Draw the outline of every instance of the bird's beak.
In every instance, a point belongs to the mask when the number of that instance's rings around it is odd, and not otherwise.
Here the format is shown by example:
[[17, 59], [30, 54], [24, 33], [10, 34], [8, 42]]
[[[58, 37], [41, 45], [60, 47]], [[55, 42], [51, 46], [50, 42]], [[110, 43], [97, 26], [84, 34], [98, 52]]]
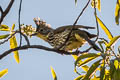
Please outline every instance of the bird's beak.
[[38, 33], [34, 33], [29, 36], [36, 36], [37, 34]]

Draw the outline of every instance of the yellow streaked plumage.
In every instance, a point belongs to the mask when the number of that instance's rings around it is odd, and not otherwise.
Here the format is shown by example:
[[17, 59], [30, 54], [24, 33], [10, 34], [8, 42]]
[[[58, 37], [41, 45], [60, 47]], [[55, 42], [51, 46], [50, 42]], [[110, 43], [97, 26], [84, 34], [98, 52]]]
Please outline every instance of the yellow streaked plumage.
[[[58, 49], [62, 44], [64, 44], [68, 36], [68, 35], [71, 31], [72, 25], [63, 26], [55, 29], [52, 28], [47, 25], [46, 22], [40, 21], [40, 19], [36, 18], [34, 19], [36, 26], [37, 24], [37, 29], [35, 34], [33, 34], [40, 38], [44, 40], [50, 44], [52, 47], [53, 45], [53, 47]], [[79, 28], [92, 28], [90, 27], [81, 25], [77, 25], [73, 27], [75, 28], [73, 29], [69, 39], [66, 43], [67, 44], [63, 46], [59, 49], [62, 50], [68, 51], [79, 48], [84, 44], [86, 43], [84, 42], [88, 42], [95, 50], [99, 50], [99, 47], [92, 41], [89, 39], [96, 37], [96, 36], [95, 34], [91, 34], [88, 32], [84, 30], [80, 30]]]

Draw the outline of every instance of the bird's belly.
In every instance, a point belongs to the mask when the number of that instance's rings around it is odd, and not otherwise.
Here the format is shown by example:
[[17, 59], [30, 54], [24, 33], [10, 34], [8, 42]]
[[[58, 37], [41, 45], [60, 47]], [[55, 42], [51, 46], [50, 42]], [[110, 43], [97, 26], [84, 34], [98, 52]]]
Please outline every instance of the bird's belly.
[[80, 42], [78, 41], [74, 42], [76, 41], [73, 42], [65, 47], [65, 51], [69, 51], [80, 47], [86, 42]]

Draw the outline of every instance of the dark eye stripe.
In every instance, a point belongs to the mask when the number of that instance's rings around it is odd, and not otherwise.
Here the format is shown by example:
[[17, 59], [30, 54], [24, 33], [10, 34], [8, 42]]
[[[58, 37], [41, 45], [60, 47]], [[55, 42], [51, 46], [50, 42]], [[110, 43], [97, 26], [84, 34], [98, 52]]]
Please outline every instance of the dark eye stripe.
[[39, 30], [43, 32], [44, 30], [43, 29]]

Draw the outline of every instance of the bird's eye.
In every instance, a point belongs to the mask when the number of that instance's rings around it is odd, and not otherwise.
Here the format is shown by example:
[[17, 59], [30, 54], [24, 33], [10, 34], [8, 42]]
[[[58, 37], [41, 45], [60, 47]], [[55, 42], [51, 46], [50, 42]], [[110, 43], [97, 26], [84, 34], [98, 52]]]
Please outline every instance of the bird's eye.
[[43, 29], [39, 30], [42, 32], [43, 32]]
[[44, 28], [40, 28], [42, 29], [39, 29], [39, 33], [44, 35], [48, 34], [49, 30], [48, 32], [48, 29]]
[[39, 32], [44, 32], [44, 30], [45, 29], [41, 28], [40, 27]]

